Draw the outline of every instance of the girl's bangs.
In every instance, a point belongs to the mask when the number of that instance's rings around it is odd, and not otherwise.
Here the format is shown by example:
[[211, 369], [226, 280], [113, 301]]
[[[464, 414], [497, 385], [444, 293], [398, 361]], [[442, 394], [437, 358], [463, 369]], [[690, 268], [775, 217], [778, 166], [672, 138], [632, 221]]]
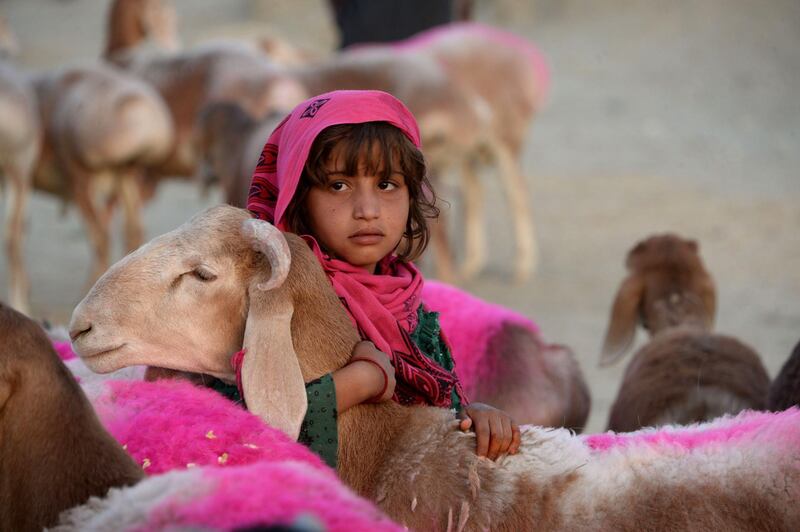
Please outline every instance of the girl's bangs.
[[[410, 186], [420, 169], [424, 164], [418, 151], [407, 137], [396, 127], [386, 122], [358, 124], [356, 128], [351, 124], [330, 127], [322, 131], [315, 142], [315, 148], [310, 151], [318, 155], [313, 162], [310, 158], [306, 168], [317, 170], [330, 161], [336, 146], [337, 150], [337, 170], [349, 176], [358, 175], [359, 171], [378, 176], [382, 179], [387, 179], [396, 173], [403, 174]], [[325, 184], [327, 177], [320, 172], [311, 170], [308, 174], [316, 184]]]

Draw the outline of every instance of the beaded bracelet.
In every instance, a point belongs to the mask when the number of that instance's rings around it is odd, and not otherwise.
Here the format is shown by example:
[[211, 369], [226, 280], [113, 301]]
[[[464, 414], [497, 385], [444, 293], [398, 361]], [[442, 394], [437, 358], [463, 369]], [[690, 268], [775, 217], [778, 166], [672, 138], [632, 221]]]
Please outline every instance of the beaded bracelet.
[[371, 398], [366, 401], [369, 402], [379, 402], [381, 398], [388, 388], [389, 378], [386, 372], [380, 363], [374, 360], [367, 358], [358, 357], [350, 358], [350, 362], [363, 361], [371, 363], [378, 367], [383, 375], [384, 379], [384, 384], [382, 390], [377, 394]]

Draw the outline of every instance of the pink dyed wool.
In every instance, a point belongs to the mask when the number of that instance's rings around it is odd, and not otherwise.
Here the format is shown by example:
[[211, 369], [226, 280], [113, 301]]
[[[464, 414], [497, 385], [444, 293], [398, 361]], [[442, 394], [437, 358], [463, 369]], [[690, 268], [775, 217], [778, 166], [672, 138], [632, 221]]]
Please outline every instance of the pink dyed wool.
[[685, 426], [672, 426], [643, 429], [632, 433], [615, 433], [611, 432], [582, 436], [585, 444], [596, 453], [638, 447], [656, 449], [677, 449], [690, 451], [707, 447], [733, 447], [744, 444], [750, 444], [759, 440], [769, 441], [772, 445], [784, 442], [794, 447], [797, 437], [797, 429], [800, 425], [800, 408], [791, 408], [783, 412], [776, 413], [749, 411], [744, 412], [735, 417], [723, 417], [708, 423]]
[[53, 341], [52, 343], [54, 348], [56, 352], [59, 356], [62, 361], [70, 360], [76, 358], [76, 356], [72, 349], [70, 342], [60, 341]]
[[513, 33], [483, 24], [471, 22], [458, 22], [439, 26], [420, 33], [406, 40], [393, 44], [394, 49], [417, 51], [437, 42], [447, 40], [454, 41], [460, 38], [479, 37], [486, 42], [517, 49], [527, 56], [529, 60], [538, 85], [541, 89], [538, 94], [540, 94], [539, 106], [541, 106], [549, 91], [550, 85], [550, 72], [547, 61], [540, 50], [527, 40]]
[[164, 503], [150, 511], [145, 525], [136, 529], [142, 531], [163, 530], [167, 528], [182, 527], [207, 530], [225, 530], [256, 525], [297, 524], [300, 529], [306, 529], [299, 524], [304, 519], [310, 522], [311, 530], [321, 529], [332, 532], [369, 531], [389, 531], [398, 532], [404, 529], [391, 521], [369, 502], [355, 495], [342, 485], [331, 471], [327, 474], [311, 471], [303, 464], [295, 462], [255, 463], [243, 468], [229, 468], [209, 470], [204, 478], [211, 477], [214, 481], [213, 492], [190, 501], [178, 499]]
[[426, 280], [422, 293], [422, 298], [427, 309], [440, 313], [440, 323], [445, 336], [451, 347], [456, 366], [456, 371], [468, 395], [475, 385], [482, 380], [493, 380], [498, 373], [498, 366], [503, 362], [488, 349], [490, 342], [501, 330], [505, 325], [512, 324], [531, 330], [535, 335], [539, 336], [539, 328], [533, 321], [504, 307], [489, 303], [447, 284]]
[[155, 382], [110, 380], [92, 401], [103, 424], [150, 476], [174, 471], [202, 473], [198, 485], [208, 486], [199, 494], [170, 496], [147, 512], [146, 522], [136, 530], [160, 530], [171, 527], [226, 529], [257, 524], [290, 524], [307, 517], [327, 530], [402, 530], [370, 502], [357, 496], [341, 483], [334, 471], [324, 464], [319, 457], [281, 432], [266, 425], [257, 417], [213, 391], [179, 380], [166, 380]]
[[108, 381], [105, 393], [92, 401], [104, 426], [149, 474], [157, 474], [176, 469], [198, 466], [234, 466], [266, 461], [299, 460], [322, 470], [328, 469], [316, 455], [281, 432], [264, 424], [260, 419], [212, 390], [201, 388], [181, 380], [165, 380], [154, 382], [128, 381]]

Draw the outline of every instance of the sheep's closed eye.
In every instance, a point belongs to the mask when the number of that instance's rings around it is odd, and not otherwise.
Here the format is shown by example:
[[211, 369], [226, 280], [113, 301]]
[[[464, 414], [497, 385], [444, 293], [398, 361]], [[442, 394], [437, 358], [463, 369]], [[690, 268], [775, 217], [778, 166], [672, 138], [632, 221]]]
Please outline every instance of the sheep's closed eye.
[[203, 266], [196, 266], [190, 273], [198, 280], [204, 282], [209, 282], [215, 280], [217, 277], [217, 275], [207, 268]]

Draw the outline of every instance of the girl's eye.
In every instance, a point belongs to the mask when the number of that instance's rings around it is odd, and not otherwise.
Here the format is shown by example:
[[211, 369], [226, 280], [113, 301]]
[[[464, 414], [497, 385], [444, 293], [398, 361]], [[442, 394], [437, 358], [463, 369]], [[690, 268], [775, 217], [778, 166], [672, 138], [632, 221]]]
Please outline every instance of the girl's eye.
[[391, 181], [381, 181], [378, 185], [378, 186], [380, 190], [389, 191], [394, 190], [398, 188], [397, 184]]
[[347, 186], [347, 184], [343, 182], [339, 181], [337, 181], [330, 184], [329, 185], [330, 190], [337, 192], [346, 190]]

